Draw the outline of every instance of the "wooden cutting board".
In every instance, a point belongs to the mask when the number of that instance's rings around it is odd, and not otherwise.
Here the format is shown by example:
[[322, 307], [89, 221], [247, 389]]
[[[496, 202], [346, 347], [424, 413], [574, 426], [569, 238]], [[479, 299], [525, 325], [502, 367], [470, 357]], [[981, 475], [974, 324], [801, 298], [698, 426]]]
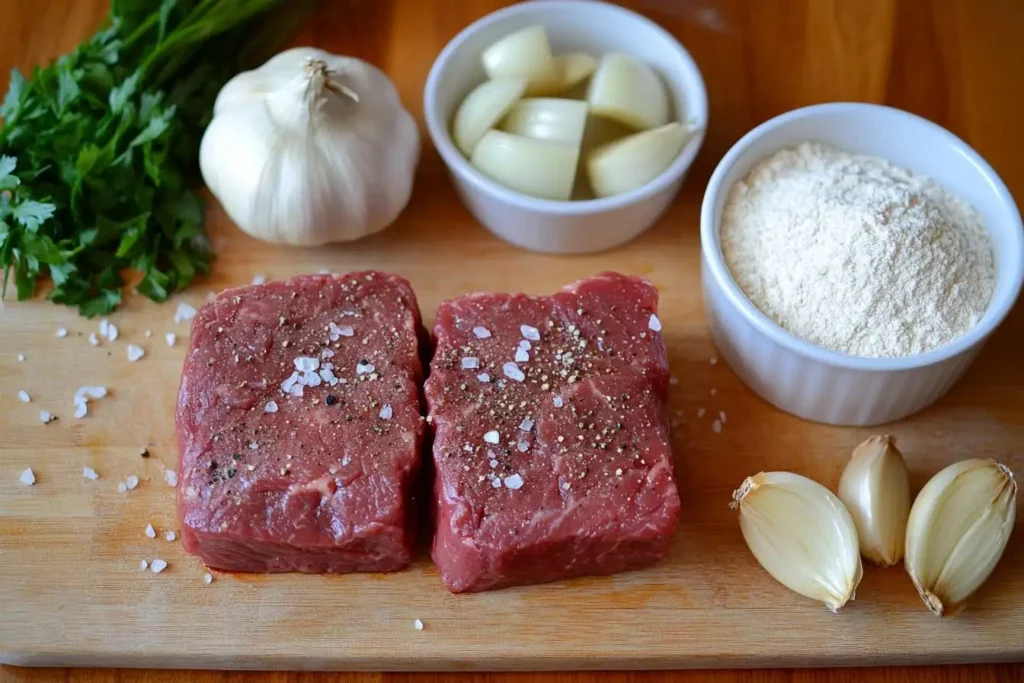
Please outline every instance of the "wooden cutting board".
[[[208, 292], [251, 281], [330, 269], [380, 268], [403, 274], [413, 282], [428, 322], [440, 300], [474, 290], [553, 291], [566, 282], [607, 268], [645, 275], [661, 287], [665, 335], [678, 384], [672, 388], [677, 474], [683, 500], [682, 522], [669, 558], [647, 571], [476, 595], [451, 596], [443, 589], [424, 548], [412, 569], [392, 576], [238, 576], [219, 574], [206, 586], [201, 565], [162, 535], [175, 527], [174, 490], [164, 482], [164, 470], [177, 466], [172, 415], [188, 327], [174, 322], [174, 302], [160, 306], [137, 295], [109, 319], [121, 330], [117, 341], [90, 347], [86, 338], [98, 325], [48, 302], [3, 302], [0, 326], [0, 662], [29, 665], [325, 669], [569, 669], [905, 664], [1024, 660], [1024, 543], [1019, 528], [998, 570], [959, 617], [940, 621], [925, 611], [903, 569], [867, 570], [856, 601], [836, 616], [779, 586], [752, 560], [727, 503], [745, 475], [767, 469], [793, 469], [833, 487], [852, 448], [872, 431], [812, 425], [781, 413], [758, 399], [714, 355], [700, 303], [698, 217], [703, 184], [720, 155], [752, 122], [813, 99], [884, 99], [889, 63], [867, 60], [852, 74], [842, 57], [868, 36], [900, 26], [909, 33], [890, 70], [897, 75], [930, 49], [891, 2], [862, 3], [857, 13], [809, 10], [800, 15], [808, 34], [793, 44], [835, 74], [802, 71], [770, 94], [760, 85], [725, 87], [744, 49], [752, 65], [774, 52], [763, 25], [780, 17], [738, 2], [702, 3], [712, 14], [697, 15], [653, 2], [636, 3], [683, 39], [697, 58], [711, 87], [711, 134], [701, 160], [675, 205], [655, 229], [624, 248], [591, 257], [559, 258], [524, 253], [489, 236], [461, 207], [435, 154], [427, 146], [412, 204], [390, 231], [353, 245], [303, 250], [265, 246], [239, 233], [215, 206], [208, 220], [220, 256], [212, 277], [177, 298], [200, 306]], [[1018, 307], [959, 386], [935, 407], [884, 430], [896, 436], [908, 459], [915, 488], [945, 464], [966, 457], [995, 457], [1024, 474], [1024, 375], [1019, 342], [1024, 320]], [[1011, 8], [977, 15], [966, 2], [933, 18], [941, 36], [961, 30], [950, 43], [972, 45], [945, 53], [958, 98], [969, 81], [976, 97], [970, 106], [929, 99], [930, 88], [894, 88], [891, 100], [960, 129], [1001, 170], [1012, 190], [1024, 191], [1024, 164], [1002, 144], [1018, 109], [973, 73], [1012, 72], [1016, 46], [999, 53], [990, 45], [1011, 43], [1022, 13]], [[411, 2], [322, 3], [305, 41], [369, 58], [389, 69], [409, 107], [418, 112], [423, 78], [434, 55], [460, 27], [500, 3], [446, 0]], [[33, 3], [17, 0], [14, 13], [20, 53], [7, 46], [4, 66], [30, 63], [67, 48], [96, 24], [103, 2], [77, 2], [73, 13], [41, 8], [37, 23], [26, 18]], [[79, 385], [105, 385], [110, 391], [82, 421], [73, 419], [72, 394]], [[139, 569], [139, 560], [158, 558], [170, 564], [159, 576]], [[135, 364], [126, 361], [127, 343], [141, 344], [147, 355]], [[131, 474], [140, 477], [138, 489], [120, 494], [116, 486]], [[36, 486], [19, 485], [19, 473], [28, 466], [36, 472]], [[45, 427], [38, 419], [41, 408], [61, 418]], [[778, 56], [781, 66], [802, 64], [799, 54]], [[721, 410], [727, 418], [720, 434], [710, 426]], [[83, 480], [83, 466], [97, 470], [98, 481]], [[154, 541], [143, 534], [148, 523], [160, 533]], [[167, 347], [166, 332], [178, 334], [177, 346]], [[21, 388], [32, 396], [26, 405], [15, 396]]]

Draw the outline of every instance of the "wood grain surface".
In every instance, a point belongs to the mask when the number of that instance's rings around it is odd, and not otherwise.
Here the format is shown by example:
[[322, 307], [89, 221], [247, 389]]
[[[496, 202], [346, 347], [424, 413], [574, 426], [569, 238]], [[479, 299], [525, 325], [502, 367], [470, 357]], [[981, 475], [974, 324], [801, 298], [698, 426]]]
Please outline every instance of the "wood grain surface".
[[[247, 282], [258, 272], [274, 278], [323, 268], [384, 267], [410, 277], [428, 318], [439, 300], [472, 289], [550, 291], [569, 280], [608, 267], [650, 276], [661, 288], [671, 364], [682, 380], [671, 402], [684, 418], [674, 435], [684, 507], [683, 523], [670, 559], [648, 572], [455, 599], [442, 591], [427, 559], [394, 577], [219, 577], [211, 587], [201, 584], [202, 569], [175, 544], [147, 540], [141, 532], [147, 521], [162, 529], [174, 526], [173, 491], [162, 483], [162, 467], [175, 461], [171, 415], [183, 348], [162, 345], [163, 331], [187, 332], [172, 322], [173, 305], [157, 306], [136, 296], [114, 317], [124, 340], [94, 350], [83, 339], [96, 325], [48, 303], [4, 303], [0, 328], [0, 651], [30, 655], [21, 661], [144, 666], [319, 667], [485, 668], [739, 666], [876, 663], [907, 664], [1019, 659], [1024, 647], [1024, 554], [1019, 531], [997, 573], [961, 617], [939, 622], [923, 611], [904, 572], [868, 570], [857, 604], [837, 617], [785, 592], [753, 563], [724, 504], [741, 477], [760, 469], [796, 469], [832, 485], [849, 451], [868, 432], [810, 425], [772, 410], [749, 392], [713, 355], [700, 307], [697, 227], [703, 183], [727, 147], [754, 124], [799, 105], [832, 100], [882, 101], [928, 117], [966, 139], [994, 166], [1017, 197], [1024, 196], [1024, 162], [1018, 142], [1024, 92], [1019, 86], [1024, 56], [1024, 3], [1014, 0], [639, 0], [629, 3], [676, 34], [696, 58], [707, 82], [711, 107], [709, 134], [697, 165], [673, 209], [657, 227], [627, 247], [605, 254], [569, 259], [528, 255], [492, 238], [460, 207], [437, 155], [427, 145], [412, 203], [394, 229], [351, 247], [285, 251], [243, 238], [215, 208], [209, 222], [221, 257], [209, 282], [194, 287], [184, 298], [199, 304], [207, 291]], [[1024, 317], [1019, 305], [962, 383], [946, 399], [917, 417], [889, 427], [907, 453], [916, 486], [943, 463], [969, 456], [993, 456], [1024, 472], [1024, 370], [1019, 349]], [[435, 53], [466, 23], [505, 3], [485, 0], [323, 0], [299, 41], [368, 59], [389, 71], [408, 107], [419, 115], [422, 83]], [[5, 0], [0, 17], [0, 69], [31, 66], [70, 48], [98, 24], [107, 4], [99, 0]], [[952, 668], [554, 675], [558, 681], [625, 681], [1024, 680], [1019, 665]], [[3, 668], [0, 681], [246, 681], [249, 675], [160, 671], [30, 670]], [[470, 675], [272, 674], [271, 681], [445, 681]], [[86, 422], [70, 419], [74, 386], [105, 383], [113, 390]], [[162, 555], [172, 566], [161, 576], [137, 573], [138, 559]], [[730, 415], [720, 436], [695, 415], [700, 407]], [[146, 345], [148, 356], [133, 366], [123, 358], [128, 340]], [[116, 482], [134, 472], [144, 483], [127, 497], [115, 492]], [[17, 484], [18, 471], [34, 467], [40, 482], [30, 490]], [[540, 675], [473, 675], [482, 681], [541, 680]], [[36, 419], [42, 406], [65, 418], [45, 428]], [[103, 479], [87, 486], [79, 477], [83, 465], [96, 467]], [[23, 406], [12, 395], [24, 387], [34, 402]], [[53, 337], [61, 323], [73, 332], [66, 340]], [[411, 630], [414, 617], [428, 623], [422, 634]], [[152, 446], [154, 458], [139, 460], [142, 445]]]

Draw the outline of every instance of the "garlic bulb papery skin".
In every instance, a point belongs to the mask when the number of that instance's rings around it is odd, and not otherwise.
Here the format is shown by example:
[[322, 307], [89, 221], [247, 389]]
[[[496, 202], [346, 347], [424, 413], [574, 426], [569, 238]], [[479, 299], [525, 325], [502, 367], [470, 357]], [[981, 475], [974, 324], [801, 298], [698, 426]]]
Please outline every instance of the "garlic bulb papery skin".
[[381, 70], [360, 60], [305, 47], [283, 51], [255, 70], [238, 74], [223, 87], [216, 100], [213, 119], [204, 134], [200, 149], [200, 167], [205, 181], [231, 219], [245, 232], [266, 242], [305, 246], [350, 241], [375, 233], [393, 223], [409, 201], [420, 150], [419, 132], [412, 116], [403, 108], [393, 84]]
[[757, 560], [771, 576], [788, 588], [804, 596], [822, 602], [834, 613], [853, 598], [862, 577], [862, 567], [855, 525], [849, 513], [838, 498], [825, 487], [803, 476], [787, 472], [763, 472], [745, 480], [740, 488], [734, 492], [731, 507], [738, 510], [741, 529], [745, 541]]
[[895, 565], [903, 558], [907, 522], [911, 505], [910, 485], [906, 464], [892, 437], [885, 435], [875, 435], [860, 444], [854, 451], [840, 478], [838, 496], [849, 512], [857, 529], [861, 553], [865, 559], [884, 567]]
[[905, 553], [905, 565], [923, 601], [934, 614], [942, 616], [954, 615], [989, 576], [999, 562], [1013, 529], [1015, 521], [1017, 485], [1009, 468], [992, 460], [970, 459], [953, 464], [942, 470], [927, 483], [914, 501], [908, 522]]

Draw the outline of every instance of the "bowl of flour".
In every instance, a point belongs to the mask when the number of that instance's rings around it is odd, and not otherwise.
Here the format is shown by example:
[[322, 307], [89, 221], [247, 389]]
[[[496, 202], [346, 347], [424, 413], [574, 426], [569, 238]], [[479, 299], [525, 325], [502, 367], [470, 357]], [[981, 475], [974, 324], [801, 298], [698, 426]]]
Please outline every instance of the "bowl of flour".
[[1015, 303], [1024, 280], [1024, 233], [1019, 212], [1003, 182], [975, 151], [943, 128], [906, 112], [878, 105], [841, 103], [800, 108], [771, 120], [748, 133], [724, 157], [709, 182], [702, 208], [702, 281], [710, 328], [723, 356], [752, 389], [779, 408], [806, 419], [833, 424], [870, 425], [898, 420], [933, 403], [953, 386]]

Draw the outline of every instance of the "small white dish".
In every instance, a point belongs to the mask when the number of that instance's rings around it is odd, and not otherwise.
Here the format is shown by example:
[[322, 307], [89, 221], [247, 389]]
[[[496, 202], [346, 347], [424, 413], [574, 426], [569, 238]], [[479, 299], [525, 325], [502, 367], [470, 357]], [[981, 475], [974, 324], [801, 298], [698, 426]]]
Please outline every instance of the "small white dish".
[[[1024, 230], [1019, 212], [1006, 186], [988, 164], [963, 141], [934, 123], [897, 109], [872, 104], [836, 103], [801, 108], [771, 119], [748, 133], [730, 149], [713, 173], [704, 197], [701, 214], [702, 276], [705, 305], [712, 334], [725, 359], [744, 382], [766, 400], [785, 411], [809, 420], [838, 425], [874, 425], [901, 419], [935, 402], [956, 383], [1015, 303], [1024, 279]], [[996, 270], [995, 290], [984, 317], [972, 330], [935, 350], [903, 358], [863, 358], [825, 350], [791, 334], [770, 320], [747, 298], [733, 278], [722, 254], [719, 232], [721, 214], [731, 186], [746, 175], [754, 164], [777, 150], [811, 140], [827, 143], [852, 152], [882, 157], [895, 164], [930, 177], [978, 210], [993, 241]]]
[[[464, 29], [444, 48], [432, 66], [424, 89], [424, 115], [429, 135], [448, 168], [461, 199], [476, 219], [499, 237], [525, 249], [548, 253], [573, 254], [596, 252], [624, 244], [652, 226], [674, 198], [702, 144], [707, 123], [707, 97], [701, 74], [687, 51], [670, 34], [650, 20], [616, 5], [588, 0], [543, 0], [514, 5], [486, 16]], [[476, 170], [454, 145], [449, 131], [455, 110], [467, 93], [486, 79], [480, 56], [486, 47], [509, 33], [537, 24], [545, 25], [553, 53], [586, 52], [596, 57], [609, 52], [625, 52], [645, 61], [661, 75], [670, 93], [676, 118], [694, 131], [681, 152], [665, 171], [646, 185], [620, 195], [599, 199], [564, 201], [538, 199], [507, 189]], [[579, 172], [586, 172], [581, 159]]]

